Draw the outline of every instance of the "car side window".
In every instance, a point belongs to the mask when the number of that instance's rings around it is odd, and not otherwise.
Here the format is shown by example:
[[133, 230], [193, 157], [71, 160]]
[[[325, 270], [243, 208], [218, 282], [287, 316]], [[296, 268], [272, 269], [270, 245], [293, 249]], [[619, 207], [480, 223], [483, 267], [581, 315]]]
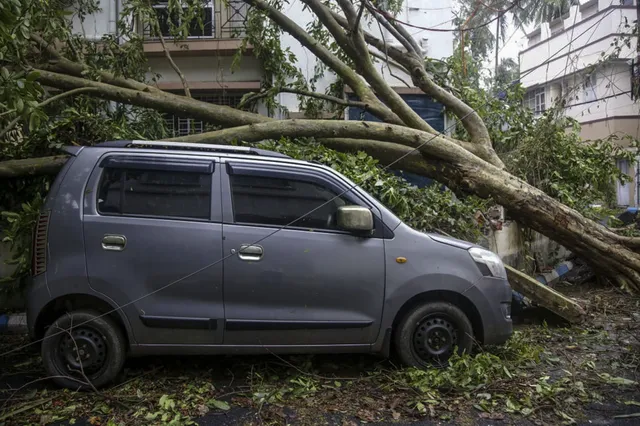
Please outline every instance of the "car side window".
[[341, 197], [333, 190], [317, 183], [287, 178], [277, 178], [257, 176], [235, 175], [230, 175], [234, 216], [234, 222], [239, 223], [255, 224], [299, 227], [317, 229], [325, 229], [336, 230], [335, 215], [339, 206], [354, 204], [345, 197]]
[[209, 219], [211, 207], [211, 174], [180, 171], [154, 170], [123, 168], [105, 168], [100, 182], [97, 203], [97, 209], [99, 213], [109, 215], [130, 215], [203, 219]]

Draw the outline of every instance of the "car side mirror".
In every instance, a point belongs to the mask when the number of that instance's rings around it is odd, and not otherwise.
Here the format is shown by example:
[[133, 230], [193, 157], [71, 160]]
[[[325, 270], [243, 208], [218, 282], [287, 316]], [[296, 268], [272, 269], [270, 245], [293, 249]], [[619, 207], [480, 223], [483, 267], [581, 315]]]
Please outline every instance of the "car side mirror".
[[374, 228], [373, 216], [371, 210], [365, 207], [353, 205], [343, 206], [338, 208], [336, 215], [336, 222], [339, 229], [347, 231], [362, 233], [371, 232]]

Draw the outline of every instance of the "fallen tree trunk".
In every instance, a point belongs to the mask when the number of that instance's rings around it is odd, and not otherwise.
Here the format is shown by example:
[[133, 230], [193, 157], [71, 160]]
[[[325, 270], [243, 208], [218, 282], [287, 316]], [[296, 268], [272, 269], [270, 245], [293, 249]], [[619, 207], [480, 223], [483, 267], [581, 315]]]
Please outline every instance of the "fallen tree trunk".
[[539, 305], [551, 311], [572, 323], [580, 323], [585, 319], [586, 314], [583, 308], [577, 303], [551, 288], [539, 282], [533, 278], [505, 264], [507, 272], [508, 278], [512, 288], [527, 297], [533, 300]]
[[62, 155], [60, 156], [55, 156], [4, 161], [0, 162], [0, 178], [12, 178], [30, 176], [56, 174], [67, 160], [67, 156]]

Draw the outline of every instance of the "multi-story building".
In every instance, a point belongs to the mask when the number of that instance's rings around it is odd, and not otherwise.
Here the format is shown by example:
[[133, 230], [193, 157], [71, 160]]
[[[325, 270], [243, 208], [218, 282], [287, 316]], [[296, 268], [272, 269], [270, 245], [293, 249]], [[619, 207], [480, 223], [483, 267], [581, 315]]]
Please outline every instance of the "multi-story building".
[[[521, 84], [527, 89], [526, 102], [538, 115], [560, 100], [567, 116], [572, 117], [581, 124], [581, 139], [588, 140], [604, 138], [612, 134], [629, 135], [634, 138], [640, 138], [640, 103], [636, 103], [637, 85], [633, 77], [637, 59], [636, 44], [637, 38], [631, 35], [637, 17], [636, 0], [590, 0], [580, 5], [572, 6], [568, 13], [550, 22], [543, 23], [528, 35], [528, 47], [519, 54]], [[639, 199], [636, 181], [636, 165], [620, 160], [619, 167], [635, 179], [633, 184], [617, 185], [618, 205], [637, 205]]]
[[[160, 26], [166, 44], [175, 62], [188, 81], [193, 97], [212, 103], [236, 106], [245, 93], [259, 91], [264, 74], [261, 62], [253, 55], [250, 47], [246, 52], [239, 66], [232, 70], [233, 55], [237, 52], [244, 36], [244, 26], [249, 6], [241, 0], [211, 0], [205, 8], [203, 19], [204, 27], [192, 24], [187, 39], [174, 43], [169, 33], [167, 3], [160, 1], [154, 7], [158, 14]], [[398, 19], [411, 25], [409, 29], [428, 56], [440, 59], [450, 56], [453, 50], [453, 32], [430, 32], [416, 27], [447, 29], [452, 27], [453, 14], [451, 0], [407, 0]], [[397, 70], [391, 70], [394, 75], [400, 76], [401, 80], [392, 76], [385, 62], [379, 61], [378, 67], [388, 82], [415, 108], [417, 112], [435, 127], [444, 130], [443, 108], [411, 85], [411, 79]], [[145, 39], [144, 48], [151, 71], [161, 76], [157, 84], [160, 89], [180, 93], [183, 89], [180, 79], [166, 58], [160, 41], [149, 28], [137, 28]], [[122, 9], [122, 0], [100, 0], [101, 11], [87, 18], [82, 24], [76, 23], [74, 30], [88, 37], [98, 39], [105, 34], [116, 34], [116, 21]], [[290, 48], [297, 58], [297, 66], [308, 79], [312, 78], [317, 58], [291, 36], [285, 32], [280, 40], [284, 48]], [[205, 131], [205, 125], [202, 121], [192, 120], [187, 117], [167, 117], [167, 126], [175, 136]], [[303, 8], [302, 2], [295, 0], [285, 5], [285, 13], [303, 28], [314, 19], [311, 12]], [[279, 94], [279, 102], [287, 108], [291, 117], [299, 117], [303, 114], [299, 109], [297, 96], [290, 94]], [[367, 30], [392, 43], [392, 37], [374, 22], [368, 24]], [[329, 74], [316, 83], [317, 91], [322, 92], [336, 78]], [[346, 113], [345, 118], [361, 118], [360, 111], [351, 110]], [[259, 106], [257, 111], [266, 114], [266, 110]]]

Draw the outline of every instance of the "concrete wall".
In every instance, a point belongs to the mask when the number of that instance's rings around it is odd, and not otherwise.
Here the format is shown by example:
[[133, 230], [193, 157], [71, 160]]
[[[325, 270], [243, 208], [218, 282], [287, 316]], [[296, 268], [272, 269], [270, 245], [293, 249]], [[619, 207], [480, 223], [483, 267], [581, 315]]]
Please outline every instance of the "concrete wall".
[[547, 267], [552, 268], [560, 261], [565, 259], [570, 253], [567, 249], [551, 240], [545, 236], [533, 231], [526, 232], [516, 221], [504, 221], [502, 230], [492, 230], [485, 236], [486, 240], [486, 246], [491, 250], [499, 254], [503, 261], [507, 264], [516, 268], [526, 270], [530, 272], [535, 265], [543, 269]]
[[[262, 68], [259, 60], [252, 56], [247, 56], [242, 58], [240, 65], [237, 69], [232, 71], [231, 66], [233, 60], [232, 56], [213, 55], [196, 57], [184, 56], [178, 56], [173, 58], [176, 63], [185, 76], [188, 82], [206, 82], [219, 83], [223, 85], [228, 82], [259, 82], [262, 78]], [[176, 73], [171, 67], [168, 61], [165, 57], [151, 57], [147, 60], [152, 71], [161, 75], [160, 82], [176, 82], [180, 80]]]

